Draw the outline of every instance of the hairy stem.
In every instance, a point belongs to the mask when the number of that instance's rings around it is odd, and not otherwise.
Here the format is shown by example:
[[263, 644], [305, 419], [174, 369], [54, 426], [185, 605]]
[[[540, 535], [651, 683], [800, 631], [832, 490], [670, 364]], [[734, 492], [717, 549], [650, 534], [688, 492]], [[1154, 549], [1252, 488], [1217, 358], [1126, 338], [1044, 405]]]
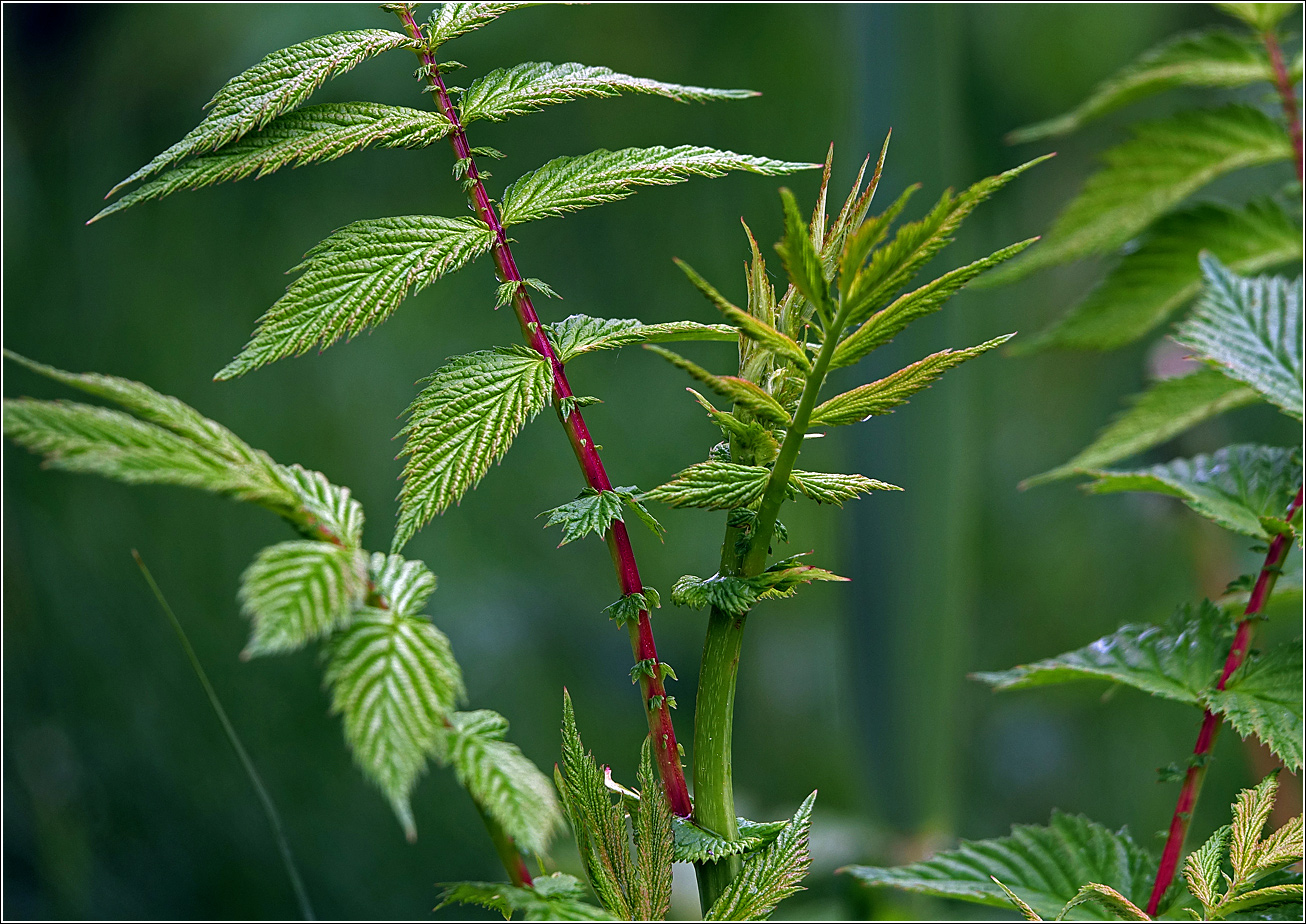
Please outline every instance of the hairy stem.
[[1294, 93], [1293, 83], [1286, 67], [1278, 41], [1272, 30], [1268, 30], [1261, 35], [1269, 55], [1274, 73], [1274, 81], [1279, 94], [1287, 121], [1289, 134], [1295, 154], [1296, 167], [1299, 183], [1306, 182], [1303, 174], [1304, 154], [1302, 125]]
[[[1219, 716], [1206, 709], [1193, 753], [1170, 825], [1153, 890], [1146, 909], [1149, 915], [1155, 915], [1177, 869], [1188, 829], [1221, 724]], [[1216, 687], [1223, 691], [1230, 677], [1245, 661], [1256, 625], [1272, 592], [1292, 542], [1291, 536], [1279, 534], [1271, 541], [1261, 570], [1250, 596]], [[1300, 488], [1288, 508], [1286, 518], [1290, 521], [1303, 504], [1303, 492]]]
[[[417, 53], [424, 66], [432, 95], [441, 114], [453, 124], [450, 141], [458, 161], [465, 164], [471, 209], [491, 230], [496, 240], [492, 252], [500, 282], [517, 284], [512, 303], [526, 343], [548, 360], [552, 374], [554, 405], [589, 487], [602, 492], [613, 488], [581, 413], [574, 407], [565, 417], [562, 412], [563, 399], [573, 395], [561, 363], [538, 318], [510, 248], [506, 233], [481, 179], [457, 109], [453, 105], [433, 54], [423, 49]], [[672, 812], [682, 817], [690, 816], [692, 809], [658, 659], [649, 613], [645, 609], [628, 628], [635, 660], [654, 662], [653, 676], [641, 675], [640, 684], [654, 755]], [[643, 586], [624, 522], [614, 519], [605, 534], [623, 596], [643, 592]], [[409, 37], [421, 42], [422, 33], [408, 6], [396, 11]]]

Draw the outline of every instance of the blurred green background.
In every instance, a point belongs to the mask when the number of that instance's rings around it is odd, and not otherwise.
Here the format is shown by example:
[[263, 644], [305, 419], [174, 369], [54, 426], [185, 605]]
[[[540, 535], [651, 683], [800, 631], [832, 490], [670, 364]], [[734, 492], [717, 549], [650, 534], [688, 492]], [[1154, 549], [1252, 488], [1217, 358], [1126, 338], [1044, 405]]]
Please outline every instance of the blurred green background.
[[[809, 890], [781, 908], [782, 918], [975, 913], [857, 889], [836, 867], [910, 860], [957, 837], [999, 836], [1014, 822], [1045, 822], [1053, 806], [1131, 830], [1156, 850], [1176, 795], [1153, 771], [1189, 752], [1198, 715], [1127, 690], [1107, 701], [1100, 686], [994, 696], [965, 676], [1078, 647], [1124, 622], [1162, 620], [1176, 604], [1216, 593], [1253, 560], [1244, 548], [1175, 503], [1145, 496], [1086, 498], [1064, 484], [1018, 493], [1016, 481], [1069, 458], [1142, 381], [1146, 348], [1106, 355], [989, 356], [953, 374], [895, 415], [832, 435], [805, 457], [804, 468], [856, 470], [906, 487], [838, 509], [788, 508], [792, 548], [854, 579], [760, 607], [750, 622], [739, 684], [735, 779], [742, 813], [781, 818], [819, 787]], [[319, 916], [406, 919], [430, 914], [440, 881], [501, 877], [471, 803], [446, 772], [433, 770], [414, 793], [420, 840], [408, 846], [384, 801], [351, 765], [311, 653], [239, 662], [247, 630], [234, 599], [239, 576], [257, 550], [290, 534], [265, 512], [173, 488], [135, 488], [42, 469], [31, 455], [4, 447], [4, 916], [11, 918], [276, 918], [296, 913], [264, 816], [128, 551], [137, 548], [177, 610], [279, 807]], [[192, 128], [214, 89], [271, 50], [332, 30], [395, 25], [369, 5], [4, 5], [4, 345], [61, 368], [116, 373], [178, 396], [284, 462], [299, 462], [353, 488], [368, 510], [367, 545], [388, 546], [399, 470], [393, 438], [416, 385], [448, 355], [517, 339], [512, 314], [495, 311], [488, 261], [412, 297], [390, 322], [355, 341], [218, 385], [210, 378], [240, 347], [305, 250], [351, 219], [416, 213], [463, 214], [447, 148], [376, 152], [154, 202], [85, 228], [107, 188]], [[515, 13], [449, 47], [472, 77], [521, 60], [580, 61], [681, 83], [760, 89], [760, 99], [702, 107], [641, 98], [577, 102], [502, 124], [477, 124], [472, 143], [500, 148], [492, 189], [556, 155], [635, 145], [697, 143], [792, 160], [820, 160], [835, 142], [833, 196], [841, 202], [860, 159], [894, 129], [880, 202], [920, 180], [916, 215], [940, 194], [1045, 152], [1051, 146], [1005, 147], [1004, 132], [1074, 105], [1093, 84], [1163, 36], [1218, 18], [1209, 8], [1183, 5], [699, 5], [555, 6]], [[642, 731], [626, 639], [599, 615], [616, 593], [607, 555], [593, 540], [557, 549], [534, 515], [574, 496], [580, 480], [560, 430], [544, 415], [472, 494], [408, 545], [441, 579], [430, 609], [464, 665], [473, 706], [503, 711], [524, 751], [545, 768], [556, 759], [561, 686], [570, 688], [587, 745], [630, 781]], [[519, 228], [518, 262], [565, 296], [542, 313], [715, 321], [670, 260], [680, 255], [736, 300], [742, 299], [743, 215], [764, 244], [779, 238], [777, 180], [737, 175], [647, 190], [621, 203]], [[703, 455], [718, 437], [671, 367], [641, 350], [580, 360], [571, 373], [578, 391], [606, 399], [586, 412], [617, 483], [651, 487]], [[1174, 94], [1127, 110], [1060, 144], [1060, 153], [983, 206], [930, 271], [936, 273], [1043, 230], [1125, 123], [1193, 100]], [[1084, 291], [1101, 267], [1077, 264], [1002, 290], [964, 293], [853, 373], [876, 377], [930, 352], [1044, 326]], [[669, 541], [635, 537], [645, 579], [665, 592], [679, 574], [714, 570], [722, 516], [660, 510]], [[662, 656], [678, 668], [681, 736], [689, 740], [703, 614], [664, 606], [655, 620]], [[314, 98], [424, 105], [401, 52], [367, 62]], [[1250, 408], [1159, 449], [1157, 459], [1211, 449], [1237, 436], [1288, 443], [1295, 434], [1273, 414]], [[1225, 734], [1194, 830], [1203, 838], [1253, 772], [1245, 748]], [[49, 383], [7, 365], [4, 394], [68, 397]], [[728, 371], [730, 348], [696, 343], [684, 352]], [[818, 179], [812, 172], [784, 180], [810, 205]], [[696, 915], [691, 877], [674, 910]], [[561, 840], [554, 861], [570, 869], [575, 849]]]

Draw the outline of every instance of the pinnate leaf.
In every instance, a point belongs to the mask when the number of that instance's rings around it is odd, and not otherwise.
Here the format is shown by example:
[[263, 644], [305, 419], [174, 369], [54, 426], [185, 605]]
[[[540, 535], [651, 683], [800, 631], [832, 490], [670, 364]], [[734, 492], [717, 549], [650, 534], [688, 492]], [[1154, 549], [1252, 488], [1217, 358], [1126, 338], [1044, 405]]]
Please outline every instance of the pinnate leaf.
[[1301, 275], [1294, 280], [1278, 276], [1242, 277], [1232, 272], [1211, 255], [1203, 254], [1199, 260], [1207, 285], [1191, 316], [1177, 327], [1176, 341], [1194, 350], [1197, 356], [1217, 366], [1227, 375], [1256, 389], [1261, 395], [1300, 421], [1303, 417], [1303, 284]]
[[312, 39], [272, 53], [224, 85], [207, 105], [209, 112], [197, 127], [142, 168], [115, 186], [111, 193], [133, 182], [151, 175], [185, 157], [217, 149], [253, 130], [264, 126], [283, 113], [300, 106], [327, 79], [347, 72], [363, 60], [389, 50], [414, 44], [405, 35], [387, 30], [361, 30], [336, 33]]
[[519, 64], [509, 68], [496, 70], [473, 82], [463, 94], [459, 110], [464, 124], [480, 119], [500, 120], [583, 97], [611, 97], [626, 93], [640, 93], [660, 96], [682, 102], [746, 98], [758, 94], [748, 90], [726, 90], [680, 85], [617, 73], [607, 68], [573, 63], [556, 64], [540, 62]]
[[[1045, 918], [1055, 918], [1086, 882], [1106, 885], [1136, 904], [1147, 901], [1157, 864], [1124, 830], [1114, 832], [1084, 817], [1054, 812], [1049, 826], [1015, 825], [1010, 836], [978, 841], [962, 841], [960, 848], [940, 852], [928, 860], [897, 868], [853, 866], [846, 871], [868, 885], [886, 885], [910, 891], [999, 907], [1009, 907], [1007, 895], [994, 876]], [[1095, 913], [1095, 906], [1081, 906], [1081, 912]]]
[[402, 432], [406, 440], [403, 454], [409, 457], [404, 469], [400, 503], [401, 511], [393, 546], [400, 549], [417, 529], [455, 502], [482, 478], [492, 462], [502, 458], [521, 427], [549, 403], [551, 391], [550, 367], [542, 356], [525, 348], [506, 348], [498, 350], [477, 352], [453, 358], [433, 374], [409, 410], [409, 421]]
[[745, 859], [741, 872], [721, 894], [704, 916], [704, 920], [717, 921], [755, 920], [765, 918], [783, 900], [802, 890], [801, 882], [810, 867], [811, 859], [807, 847], [816, 792], [812, 792], [773, 842], [759, 852]]
[[1026, 480], [1021, 486], [1025, 488], [1067, 477], [1130, 457], [1165, 442], [1201, 422], [1230, 410], [1258, 401], [1258, 395], [1254, 390], [1213, 369], [1204, 369], [1191, 374], [1157, 381], [1145, 391], [1129, 399], [1131, 405], [1098, 434], [1092, 443], [1069, 461], [1049, 471]]
[[734, 341], [738, 334], [731, 326], [722, 324], [708, 325], [690, 321], [681, 321], [647, 325], [635, 319], [600, 319], [577, 314], [544, 326], [561, 362], [567, 362], [580, 355], [599, 350], [617, 349], [636, 344], [699, 340]]
[[489, 228], [476, 219], [409, 216], [355, 222], [337, 231], [309, 251], [303, 262], [290, 271], [301, 274], [260, 320], [255, 334], [239, 355], [218, 373], [217, 379], [232, 379], [274, 360], [329, 346], [342, 337], [350, 337], [385, 320], [412, 290], [419, 291], [442, 276], [455, 271], [490, 249], [495, 239]]
[[1197, 513], [1227, 529], [1254, 537], [1266, 535], [1260, 518], [1281, 516], [1302, 481], [1302, 464], [1299, 454], [1291, 449], [1243, 444], [1225, 447], [1212, 454], [1177, 460], [1136, 471], [1088, 470], [1084, 473], [1096, 479], [1086, 487], [1092, 493], [1113, 493], [1123, 491], [1147, 491], [1177, 497]]
[[252, 635], [242, 656], [247, 657], [292, 651], [345, 627], [352, 621], [354, 610], [362, 604], [366, 583], [365, 561], [360, 551], [328, 542], [300, 540], [280, 543], [263, 549], [243, 575], [239, 595], [243, 611], [252, 623]]
[[766, 175], [776, 175], [819, 166], [814, 164], [786, 162], [689, 145], [674, 147], [629, 148], [617, 151], [598, 150], [581, 156], [557, 158], [514, 182], [503, 194], [501, 215], [504, 226], [566, 213], [630, 196], [637, 186], [674, 184], [696, 176], [719, 177], [735, 169]]

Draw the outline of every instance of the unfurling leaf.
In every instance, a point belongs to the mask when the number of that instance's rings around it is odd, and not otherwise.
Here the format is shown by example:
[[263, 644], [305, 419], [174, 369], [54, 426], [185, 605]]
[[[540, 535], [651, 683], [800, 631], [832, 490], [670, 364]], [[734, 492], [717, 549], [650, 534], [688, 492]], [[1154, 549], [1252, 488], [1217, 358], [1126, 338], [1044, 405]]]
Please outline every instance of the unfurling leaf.
[[776, 245], [791, 284], [816, 311], [825, 325], [831, 323], [834, 313], [834, 307], [829, 294], [830, 280], [826, 278], [823, 264], [815, 249], [810, 232], [802, 217], [792, 193], [787, 189], [781, 189], [784, 217], [784, 240]]
[[503, 457], [520, 428], [548, 404], [551, 392], [550, 368], [542, 356], [523, 347], [471, 353], [450, 360], [428, 379], [426, 386], [409, 410], [409, 421], [404, 429], [406, 462], [400, 500], [401, 512], [392, 548], [400, 549], [416, 530], [456, 501], [485, 475], [491, 463]]
[[362, 604], [366, 583], [365, 559], [360, 551], [327, 542], [301, 540], [280, 543], [264, 549], [243, 575], [239, 595], [243, 610], [254, 626], [244, 654], [247, 657], [292, 651], [345, 627], [352, 621], [354, 610]]
[[727, 318], [744, 335], [778, 356], [793, 363], [804, 372], [810, 371], [811, 363], [805, 351], [795, 341], [776, 330], [768, 323], [732, 304], [687, 264], [677, 259], [676, 264], [684, 271], [691, 281]]
[[1235, 274], [1208, 253], [1199, 258], [1207, 288], [1189, 318], [1179, 325], [1175, 337], [1180, 344], [1195, 350], [1198, 357], [1217, 366], [1228, 376], [1251, 387], [1299, 421], [1303, 419], [1303, 277], [1292, 280], [1277, 276], [1242, 277]]
[[1072, 909], [1089, 902], [1093, 902], [1103, 907], [1117, 920], [1146, 922], [1151, 920], [1149, 915], [1127, 898], [1111, 887], [1100, 883], [1089, 883], [1080, 888], [1076, 894], [1064, 907], [1056, 920], [1064, 920]]
[[759, 852], [745, 859], [742, 870], [724, 891], [704, 916], [704, 920], [715, 921], [755, 920], [765, 918], [783, 900], [802, 890], [801, 882], [810, 867], [811, 859], [807, 847], [816, 792], [812, 792], [772, 843]]
[[762, 421], [780, 426], [788, 425], [792, 418], [776, 399], [753, 382], [738, 376], [717, 376], [672, 351], [654, 346], [644, 347], [659, 355], [718, 393], [750, 411]]
[[660, 600], [657, 591], [649, 586], [643, 586], [642, 591], [626, 594], [604, 609], [603, 613], [616, 622], [619, 628], [631, 622], [637, 622], [641, 612], [650, 612], [654, 609], [660, 607]]
[[278, 359], [329, 346], [341, 337], [350, 337], [387, 319], [412, 290], [418, 291], [475, 259], [494, 245], [494, 234], [476, 218], [451, 219], [429, 216], [410, 216], [355, 222], [333, 233], [309, 252], [302, 263], [290, 271], [301, 274], [260, 320], [254, 335], [243, 351], [215, 376], [219, 379], [230, 379]]

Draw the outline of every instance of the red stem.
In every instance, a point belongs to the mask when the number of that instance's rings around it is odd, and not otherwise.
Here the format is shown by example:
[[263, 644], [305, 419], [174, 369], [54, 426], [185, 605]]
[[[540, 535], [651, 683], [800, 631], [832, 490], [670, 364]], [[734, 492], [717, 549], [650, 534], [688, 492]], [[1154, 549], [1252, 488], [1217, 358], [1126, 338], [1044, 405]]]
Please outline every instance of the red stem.
[[[564, 418], [561, 400], [573, 395], [558, 356], [548, 338], [525, 289], [503, 227], [482, 182], [456, 108], [452, 103], [433, 54], [424, 50], [420, 53], [437, 107], [453, 126], [450, 140], [457, 159], [467, 165], [467, 178], [471, 186], [471, 205], [477, 217], [490, 228], [495, 238], [493, 253], [500, 281], [518, 283], [512, 303], [526, 343], [547, 359], [552, 371], [554, 405], [589, 487], [600, 492], [613, 488], [581, 413], [574, 407]], [[654, 662], [654, 677], [641, 676], [640, 684], [655, 756], [671, 810], [680, 817], [690, 817], [692, 809], [658, 659], [649, 613], [642, 610], [630, 635], [636, 660]], [[614, 519], [605, 535], [623, 596], [644, 591], [626, 527], [622, 521]], [[422, 42], [422, 33], [409, 7], [397, 11], [410, 38]], [[650, 704], [655, 696], [658, 706]]]
[[1288, 126], [1289, 135], [1295, 152], [1297, 174], [1300, 183], [1306, 183], [1303, 173], [1304, 154], [1302, 126], [1296, 103], [1293, 85], [1284, 61], [1278, 41], [1272, 29], [1263, 33], [1262, 38], [1268, 52], [1274, 73], [1274, 81], [1281, 99]]
[[[1203, 720], [1170, 826], [1153, 890], [1146, 910], [1149, 915], [1156, 915], [1161, 901], [1175, 875], [1194, 808], [1199, 794], [1209, 759], [1221, 725], [1220, 717], [1207, 709], [1204, 714]], [[1246, 660], [1254, 629], [1270, 596], [1292, 541], [1290, 535], [1278, 534], [1271, 542], [1262, 567], [1238, 627], [1216, 689], [1224, 690], [1229, 678]], [[1286, 519], [1291, 520], [1303, 504], [1303, 492], [1300, 488], [1287, 510]]]

